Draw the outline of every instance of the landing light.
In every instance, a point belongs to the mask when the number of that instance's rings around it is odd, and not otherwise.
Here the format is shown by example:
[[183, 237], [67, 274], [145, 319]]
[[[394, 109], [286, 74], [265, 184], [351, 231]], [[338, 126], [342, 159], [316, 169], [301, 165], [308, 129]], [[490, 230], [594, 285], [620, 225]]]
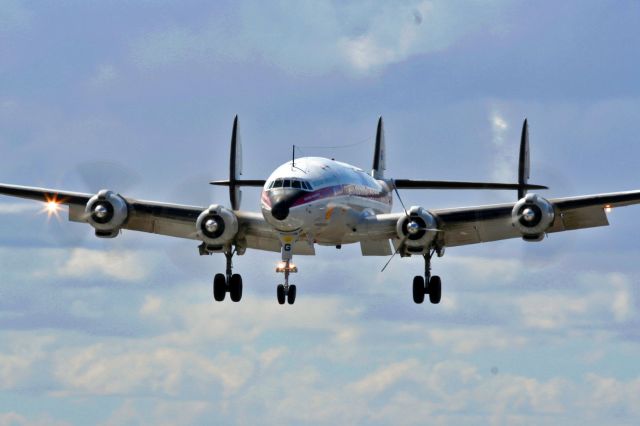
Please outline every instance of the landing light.
[[611, 205], [605, 205], [604, 209], [606, 213], [608, 213], [612, 211], [612, 209]]
[[58, 213], [60, 210], [60, 204], [58, 200], [54, 197], [52, 198], [46, 198], [46, 202], [43, 210], [47, 215], [49, 219], [52, 215], [58, 217]]
[[[276, 272], [281, 273], [287, 271], [287, 266], [286, 262], [280, 261], [276, 266]], [[297, 266], [294, 264], [290, 262], [288, 266], [288, 271], [292, 273], [294, 273], [298, 271]]]

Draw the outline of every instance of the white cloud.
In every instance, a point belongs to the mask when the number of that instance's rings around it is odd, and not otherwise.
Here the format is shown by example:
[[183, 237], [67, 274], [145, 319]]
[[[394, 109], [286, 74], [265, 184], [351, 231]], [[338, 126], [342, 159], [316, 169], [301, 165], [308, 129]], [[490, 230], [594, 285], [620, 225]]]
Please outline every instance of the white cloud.
[[270, 348], [260, 354], [259, 356], [261, 368], [264, 369], [269, 368], [276, 360], [281, 359], [287, 354], [288, 350], [286, 347], [276, 347]]
[[515, 302], [521, 314], [521, 319], [524, 326], [538, 329], [553, 330], [564, 330], [579, 329], [584, 325], [589, 325], [592, 329], [612, 321], [620, 323], [630, 320], [636, 316], [629, 279], [625, 275], [618, 273], [586, 273], [577, 277], [582, 291], [577, 294], [573, 291], [561, 290], [535, 294], [531, 293], [516, 297]]
[[47, 415], [40, 415], [33, 418], [13, 412], [8, 412], [6, 413], [0, 413], [0, 426], [69, 426], [71, 423], [64, 421], [54, 419]]
[[94, 250], [82, 248], [73, 248], [68, 257], [60, 267], [56, 269], [56, 274], [62, 277], [83, 278], [94, 278], [102, 275], [113, 278], [125, 281], [136, 282], [146, 278], [150, 273], [153, 267], [151, 259], [143, 258], [141, 254], [137, 252], [129, 250], [110, 251]]
[[384, 391], [392, 385], [400, 380], [405, 379], [409, 377], [413, 377], [416, 370], [420, 368], [420, 364], [415, 358], [394, 363], [366, 376], [355, 383], [352, 384], [353, 391], [359, 394], [378, 394]]
[[494, 180], [502, 182], [509, 182], [514, 181], [517, 170], [517, 159], [516, 155], [518, 146], [515, 141], [506, 140], [506, 137], [509, 133], [509, 125], [503, 114], [495, 107], [492, 107], [490, 114], [490, 120], [492, 135], [492, 141], [494, 154], [492, 176]]
[[225, 15], [225, 21], [214, 16], [205, 27], [196, 28], [176, 27], [146, 34], [132, 45], [132, 55], [135, 62], [144, 67], [156, 67], [174, 63], [195, 62], [211, 64], [227, 61], [260, 61], [275, 65], [293, 74], [319, 74], [335, 70], [345, 70], [359, 75], [376, 71], [414, 56], [446, 49], [464, 36], [489, 27], [500, 26], [498, 9], [492, 4], [450, 2], [441, 0], [414, 0], [409, 2], [395, 3], [362, 2], [353, 4], [323, 2], [319, 1], [292, 3], [283, 1], [266, 3], [245, 1], [239, 9], [238, 16]]
[[89, 82], [91, 86], [97, 87], [101, 87], [109, 84], [114, 81], [118, 78], [119, 73], [115, 66], [111, 64], [102, 64], [98, 66], [94, 74], [91, 78]]
[[502, 349], [523, 347], [530, 341], [527, 337], [514, 334], [513, 331], [506, 331], [497, 327], [475, 327], [464, 329], [433, 329], [425, 332], [433, 344], [439, 346], [443, 346], [450, 349], [454, 354], [469, 354], [488, 349]]
[[[136, 395], [141, 394], [154, 394], [177, 396], [187, 388], [200, 392], [210, 388], [212, 384], [218, 383], [226, 393], [233, 393], [246, 382], [253, 369], [252, 363], [244, 357], [232, 357], [225, 353], [221, 353], [212, 358], [207, 357], [191, 351], [185, 351], [162, 345], [137, 345], [133, 348], [119, 344], [97, 344], [86, 348], [65, 350], [57, 353], [54, 368], [54, 376], [62, 384], [64, 391], [56, 392], [60, 397], [69, 394], [113, 395], [122, 394]], [[122, 371], [129, 371], [126, 376], [121, 375]]]
[[18, 333], [14, 332], [3, 336], [4, 345], [7, 349], [0, 352], [0, 390], [11, 390], [23, 387], [34, 380], [34, 373], [33, 369], [34, 365], [46, 357], [48, 347], [54, 342], [55, 338], [51, 336], [38, 334]]
[[30, 212], [32, 213], [42, 211], [43, 209], [42, 204], [32, 202], [30, 203], [0, 203], [0, 215], [3, 214], [9, 215], [12, 214], [20, 214]]

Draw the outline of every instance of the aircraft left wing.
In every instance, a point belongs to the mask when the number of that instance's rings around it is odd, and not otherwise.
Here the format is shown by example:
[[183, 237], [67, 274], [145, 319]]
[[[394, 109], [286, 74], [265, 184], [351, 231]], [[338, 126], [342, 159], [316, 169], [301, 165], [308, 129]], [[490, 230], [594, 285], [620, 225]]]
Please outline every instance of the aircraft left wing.
[[[502, 204], [463, 208], [432, 210], [431, 212], [437, 219], [442, 230], [445, 247], [465, 245], [521, 237], [522, 233], [513, 226], [511, 214], [515, 203]], [[640, 191], [630, 191], [563, 198], [549, 199], [554, 211], [554, 221], [544, 233], [551, 233], [609, 225], [605, 209], [625, 206], [640, 203]]]
[[[127, 217], [119, 229], [124, 229], [182, 238], [198, 240], [196, 229], [196, 221], [207, 207], [193, 206], [140, 200], [119, 196], [126, 203]], [[86, 205], [95, 194], [64, 191], [34, 187], [0, 184], [0, 194], [48, 203], [53, 202], [60, 205], [68, 205], [69, 221], [88, 223], [88, 216], [85, 210]], [[238, 221], [238, 231], [234, 239], [242, 239], [247, 248], [274, 251], [280, 251], [280, 243], [278, 238], [259, 212], [232, 211]], [[301, 244], [297, 248], [298, 254], [310, 254], [308, 248]]]
[[[469, 207], [427, 210], [437, 222], [437, 239], [443, 247], [452, 247], [522, 237], [523, 233], [513, 225], [512, 212], [516, 203], [499, 204]], [[553, 221], [542, 233], [551, 233], [609, 225], [605, 209], [640, 204], [640, 191], [629, 191], [562, 198], [549, 199], [548, 201], [553, 211]], [[367, 217], [363, 222], [367, 235], [372, 239], [394, 238], [398, 241], [396, 226], [399, 220], [405, 217], [405, 213], [394, 213]]]

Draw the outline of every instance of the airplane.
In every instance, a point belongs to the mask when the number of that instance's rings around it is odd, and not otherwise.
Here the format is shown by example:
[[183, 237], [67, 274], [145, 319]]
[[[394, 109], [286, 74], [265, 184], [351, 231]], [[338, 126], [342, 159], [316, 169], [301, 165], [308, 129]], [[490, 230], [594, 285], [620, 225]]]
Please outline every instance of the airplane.
[[[368, 173], [357, 167], [331, 159], [316, 157], [294, 158], [279, 167], [265, 180], [242, 179], [242, 152], [237, 114], [233, 121], [228, 179], [209, 182], [213, 185], [229, 187], [230, 209], [217, 203], [204, 207], [138, 200], [104, 189], [95, 194], [14, 185], [0, 184], [0, 194], [45, 202], [48, 211], [56, 211], [62, 205], [68, 206], [69, 221], [88, 223], [99, 238], [115, 238], [125, 229], [200, 241], [198, 251], [201, 256], [222, 253], [226, 256], [226, 271], [213, 277], [213, 298], [221, 303], [229, 292], [230, 301], [240, 302], [243, 292], [242, 275], [233, 272], [232, 258], [251, 249], [280, 252], [275, 272], [284, 274], [284, 281], [275, 288], [279, 305], [294, 304], [297, 291], [295, 284], [290, 284], [290, 274], [299, 272], [292, 260], [294, 255], [315, 255], [315, 245], [340, 247], [344, 244], [359, 243], [363, 256], [390, 256], [388, 264], [397, 253], [402, 257], [423, 256], [425, 274], [414, 276], [412, 286], [413, 301], [419, 305], [428, 297], [432, 305], [441, 302], [442, 283], [440, 276], [431, 274], [432, 256], [443, 257], [446, 248], [519, 237], [528, 242], [540, 242], [550, 233], [608, 225], [607, 212], [612, 208], [640, 203], [640, 191], [617, 192], [564, 198], [548, 199], [529, 191], [549, 188], [529, 183], [530, 159], [528, 122], [524, 120], [521, 134], [517, 183], [438, 181], [385, 178], [386, 150], [382, 116], [378, 119], [372, 170]], [[398, 191], [407, 189], [443, 189], [516, 190], [516, 202], [471, 207], [436, 209], [414, 206], [406, 209]], [[240, 210], [242, 187], [261, 187], [260, 212]], [[391, 213], [394, 192], [402, 205], [403, 212]]]

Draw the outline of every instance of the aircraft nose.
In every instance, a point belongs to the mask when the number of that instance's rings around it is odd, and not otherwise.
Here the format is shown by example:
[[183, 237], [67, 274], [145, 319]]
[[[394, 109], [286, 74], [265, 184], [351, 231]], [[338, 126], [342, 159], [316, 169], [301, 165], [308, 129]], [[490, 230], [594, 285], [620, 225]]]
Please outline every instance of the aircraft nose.
[[281, 200], [273, 205], [271, 211], [272, 216], [276, 219], [281, 221], [286, 219], [288, 217], [290, 209], [289, 206], [289, 202], [285, 200]]

